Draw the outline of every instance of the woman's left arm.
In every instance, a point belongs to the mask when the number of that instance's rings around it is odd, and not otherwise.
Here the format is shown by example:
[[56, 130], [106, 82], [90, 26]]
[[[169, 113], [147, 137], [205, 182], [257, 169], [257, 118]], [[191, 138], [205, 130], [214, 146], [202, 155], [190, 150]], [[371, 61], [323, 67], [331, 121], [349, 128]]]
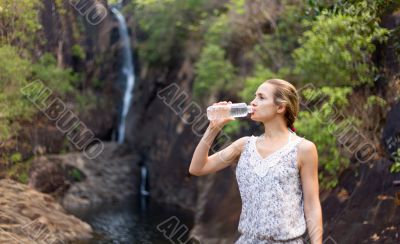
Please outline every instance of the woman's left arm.
[[322, 244], [323, 235], [322, 214], [321, 206], [319, 196], [318, 169], [318, 155], [316, 147], [314, 143], [310, 141], [306, 140], [299, 144], [299, 154], [300, 172], [303, 191], [304, 199], [304, 209], [306, 220], [308, 232], [311, 240], [311, 244]]

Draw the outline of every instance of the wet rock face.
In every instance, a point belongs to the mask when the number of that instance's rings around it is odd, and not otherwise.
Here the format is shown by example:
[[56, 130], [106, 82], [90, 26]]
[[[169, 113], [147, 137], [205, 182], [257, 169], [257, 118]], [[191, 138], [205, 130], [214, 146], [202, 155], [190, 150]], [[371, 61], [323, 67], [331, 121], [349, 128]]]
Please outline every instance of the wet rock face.
[[92, 229], [88, 224], [71, 215], [67, 214], [60, 204], [59, 204], [50, 196], [36, 191], [28, 186], [9, 180], [0, 180], [0, 243], [63, 243], [84, 240], [88, 239], [92, 237]]
[[388, 169], [390, 164], [389, 160], [382, 160], [371, 162], [360, 166], [357, 170], [358, 176], [351, 176], [348, 171], [340, 180], [338, 188], [337, 186], [322, 203], [324, 222], [324, 234], [325, 238], [331, 238], [338, 243], [399, 243], [400, 239], [398, 226], [400, 225], [400, 209], [395, 200], [396, 196], [396, 192], [400, 192], [400, 188], [393, 185], [396, 175], [389, 173]]
[[233, 243], [239, 236], [237, 229], [241, 208], [241, 202], [234, 172], [234, 167], [223, 170], [214, 175], [212, 175], [199, 179], [198, 185], [202, 187], [199, 192], [196, 212], [195, 227], [191, 230], [191, 235], [203, 243]]
[[188, 98], [180, 105], [175, 104], [173, 108], [164, 102], [156, 93], [169, 85], [165, 81], [174, 81], [179, 88], [179, 92], [189, 94], [191, 89], [190, 87], [193, 77], [193, 69], [188, 61], [183, 61], [172, 64], [173, 68], [168, 71], [152, 71], [142, 77], [137, 77], [132, 105], [127, 118], [126, 139], [127, 143], [135, 154], [145, 154], [141, 159], [148, 169], [149, 173], [150, 193], [152, 198], [159, 202], [177, 205], [185, 209], [194, 211], [195, 210], [197, 189], [196, 182], [196, 177], [191, 177], [188, 172], [191, 156], [200, 137], [193, 138], [192, 126], [184, 124], [180, 116], [175, 114], [174, 109], [181, 111], [190, 103], [192, 99]]
[[387, 150], [390, 155], [391, 153], [391, 155], [396, 152], [399, 147], [400, 149], [400, 123], [399, 125], [400, 117], [400, 103], [396, 103], [398, 104], [393, 105], [387, 116], [387, 121], [384, 129], [382, 138], [383, 140], [383, 144]]

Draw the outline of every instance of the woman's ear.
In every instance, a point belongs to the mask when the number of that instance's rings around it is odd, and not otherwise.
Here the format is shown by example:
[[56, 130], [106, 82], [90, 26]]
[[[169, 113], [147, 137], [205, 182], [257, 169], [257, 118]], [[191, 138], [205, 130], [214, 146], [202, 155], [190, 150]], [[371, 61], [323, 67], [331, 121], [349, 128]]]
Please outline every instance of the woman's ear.
[[282, 113], [283, 115], [284, 111], [285, 113], [286, 107], [285, 103], [280, 103], [282, 104], [277, 105], [277, 113]]

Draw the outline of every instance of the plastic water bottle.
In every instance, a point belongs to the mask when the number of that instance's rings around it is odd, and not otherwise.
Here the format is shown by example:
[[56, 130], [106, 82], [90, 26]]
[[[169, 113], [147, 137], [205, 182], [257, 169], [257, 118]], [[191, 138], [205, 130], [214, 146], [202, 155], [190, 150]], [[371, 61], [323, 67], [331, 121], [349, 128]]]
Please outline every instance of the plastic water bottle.
[[246, 103], [230, 103], [232, 104], [220, 105], [213, 105], [207, 108], [207, 116], [209, 120], [221, 119], [225, 118], [234, 117], [244, 117], [248, 115], [248, 113], [252, 113], [252, 107], [247, 105]]

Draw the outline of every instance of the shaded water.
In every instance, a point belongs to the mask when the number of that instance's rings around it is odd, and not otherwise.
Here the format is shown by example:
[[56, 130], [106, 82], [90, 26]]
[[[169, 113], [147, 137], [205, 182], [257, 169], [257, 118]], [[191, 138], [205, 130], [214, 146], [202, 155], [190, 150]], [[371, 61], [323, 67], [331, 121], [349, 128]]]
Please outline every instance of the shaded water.
[[[85, 221], [90, 224], [95, 232], [95, 237], [88, 243], [119, 243], [162, 244], [173, 243], [157, 229], [157, 225], [171, 218], [179, 219], [179, 227], [184, 225], [190, 230], [193, 224], [193, 219], [189, 213], [170, 206], [157, 204], [151, 201], [147, 202], [146, 208], [138, 199], [129, 199], [121, 203], [113, 205], [109, 205], [103, 206], [99, 209], [93, 210], [81, 217]], [[179, 240], [187, 240], [189, 231]]]

